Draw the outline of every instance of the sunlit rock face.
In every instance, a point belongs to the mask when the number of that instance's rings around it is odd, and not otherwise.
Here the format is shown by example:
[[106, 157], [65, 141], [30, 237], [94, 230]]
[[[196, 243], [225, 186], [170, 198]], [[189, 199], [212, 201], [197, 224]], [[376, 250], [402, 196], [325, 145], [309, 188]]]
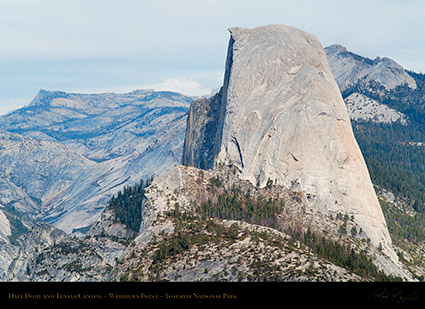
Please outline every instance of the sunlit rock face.
[[[364, 238], [368, 238], [376, 246], [381, 245], [388, 249], [391, 242], [384, 218], [370, 179], [364, 160], [353, 134], [347, 110], [328, 63], [325, 51], [316, 37], [296, 28], [278, 25], [270, 25], [253, 29], [237, 28], [229, 29], [231, 36], [229, 44], [224, 81], [220, 96], [203, 103], [208, 111], [214, 110], [216, 114], [207, 121], [198, 112], [198, 119], [191, 118], [188, 130], [202, 122], [215, 122], [215, 136], [209, 131], [209, 144], [202, 153], [209, 152], [209, 158], [203, 158], [207, 163], [213, 161], [215, 166], [230, 163], [242, 170], [241, 177], [259, 186], [265, 186], [269, 182], [283, 185], [301, 193], [312, 209], [333, 215], [340, 213], [353, 217], [362, 230]], [[206, 136], [199, 136], [192, 141], [186, 136], [185, 149]], [[197, 155], [192, 153], [192, 161], [196, 161]]]

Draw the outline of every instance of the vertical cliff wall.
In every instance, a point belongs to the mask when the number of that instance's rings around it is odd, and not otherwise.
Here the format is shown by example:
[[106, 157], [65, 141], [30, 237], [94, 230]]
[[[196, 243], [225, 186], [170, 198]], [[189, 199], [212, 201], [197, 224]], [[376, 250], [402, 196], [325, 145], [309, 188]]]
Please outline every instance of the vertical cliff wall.
[[204, 169], [211, 169], [214, 165], [214, 158], [217, 153], [216, 146], [218, 138], [219, 126], [220, 109], [222, 108], [222, 92], [223, 88], [211, 98], [205, 98], [192, 102], [188, 115], [182, 160], [184, 165], [193, 166]]
[[[235, 28], [229, 29], [231, 35], [226, 65], [226, 72], [221, 93], [211, 100], [197, 103], [192, 106], [186, 135], [184, 163], [206, 168], [222, 163], [236, 164], [242, 172], [241, 177], [259, 186], [265, 186], [269, 180], [303, 193], [312, 209], [331, 214], [343, 213], [352, 217], [375, 246], [380, 245], [388, 249], [389, 254], [394, 254], [390, 248], [391, 241], [382, 212], [372, 185], [366, 165], [353, 134], [348, 113], [331, 71], [324, 51], [317, 37], [295, 28], [277, 25], [270, 25], [253, 29]], [[202, 116], [198, 105], [202, 105], [206, 117]], [[204, 145], [198, 154], [195, 145]], [[206, 122], [212, 130], [204, 130]]]

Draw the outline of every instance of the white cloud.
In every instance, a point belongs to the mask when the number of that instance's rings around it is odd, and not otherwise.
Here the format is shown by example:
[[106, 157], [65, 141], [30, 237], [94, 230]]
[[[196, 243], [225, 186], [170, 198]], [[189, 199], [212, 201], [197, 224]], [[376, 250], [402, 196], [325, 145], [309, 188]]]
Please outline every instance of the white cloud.
[[145, 89], [153, 89], [157, 91], [172, 91], [181, 93], [186, 95], [195, 96], [200, 96], [209, 94], [214, 88], [207, 88], [202, 85], [197, 81], [189, 79], [185, 77], [177, 77], [173, 78], [169, 78], [159, 83], [148, 85], [141, 86]]
[[204, 71], [202, 72], [190, 72], [192, 73], [184, 72], [177, 76], [169, 77], [173, 75], [170, 73], [165, 76], [156, 76], [152, 82], [141, 82], [138, 84], [125, 84], [118, 86], [86, 87], [82, 87], [63, 89], [64, 92], [87, 93], [106, 93], [110, 92], [119, 93], [128, 93], [138, 89], [152, 89], [156, 91], [172, 91], [191, 96], [198, 96], [209, 95], [214, 90], [218, 89], [222, 84], [224, 71]]

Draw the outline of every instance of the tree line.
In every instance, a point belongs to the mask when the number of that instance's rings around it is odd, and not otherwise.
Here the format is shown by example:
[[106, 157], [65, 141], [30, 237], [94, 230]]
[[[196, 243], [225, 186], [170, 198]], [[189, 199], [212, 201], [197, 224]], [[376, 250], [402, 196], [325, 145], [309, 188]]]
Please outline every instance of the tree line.
[[123, 224], [129, 229], [135, 232], [139, 231], [142, 220], [142, 212], [143, 202], [146, 197], [145, 194], [145, 188], [149, 186], [152, 183], [153, 177], [150, 178], [144, 181], [143, 179], [138, 183], [133, 186], [127, 186], [121, 191], [119, 191], [117, 195], [112, 197], [108, 202], [107, 208], [108, 207], [114, 210], [115, 214], [116, 222]]

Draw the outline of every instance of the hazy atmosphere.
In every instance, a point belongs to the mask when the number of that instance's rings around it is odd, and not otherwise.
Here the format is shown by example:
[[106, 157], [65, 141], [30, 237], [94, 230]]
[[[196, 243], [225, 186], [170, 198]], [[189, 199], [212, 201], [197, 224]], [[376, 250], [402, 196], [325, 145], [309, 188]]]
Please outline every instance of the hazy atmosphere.
[[221, 85], [229, 35], [226, 28], [237, 26], [251, 28], [268, 24], [283, 24], [297, 27], [316, 35], [324, 47], [336, 43], [346, 46], [349, 50], [367, 57], [386, 56], [395, 60], [407, 69], [418, 72], [425, 71], [425, 41], [423, 31], [425, 24], [425, 3], [421, 1], [355, 1], [280, 1], [267, 0], [255, 1], [193, 0], [181, 1], [161, 0], [155, 1], [115, 0], [0, 0], [0, 115], [28, 104], [40, 89], [87, 93], [110, 92], [122, 93], [145, 88], [176, 91], [190, 95], [204, 95]]

